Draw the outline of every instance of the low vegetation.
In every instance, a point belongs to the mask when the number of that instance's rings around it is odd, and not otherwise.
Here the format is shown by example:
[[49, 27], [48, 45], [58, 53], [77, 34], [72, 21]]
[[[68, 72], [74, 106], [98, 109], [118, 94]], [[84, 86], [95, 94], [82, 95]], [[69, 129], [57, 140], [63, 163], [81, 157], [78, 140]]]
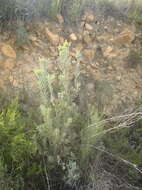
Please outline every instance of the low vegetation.
[[[129, 177], [133, 183], [137, 174], [139, 180], [139, 174], [141, 165], [141, 137], [139, 133], [141, 129], [140, 124], [141, 114], [134, 116], [130, 114], [130, 119], [128, 119], [128, 115], [122, 119], [123, 123], [118, 120], [113, 119], [103, 120], [103, 116], [97, 111], [96, 107], [89, 104], [86, 94], [83, 93], [84, 87], [83, 75], [80, 64], [80, 54], [76, 53], [76, 64], [74, 65], [69, 54], [70, 43], [65, 42], [59, 49], [59, 57], [56, 69], [51, 71], [48, 67], [50, 60], [40, 59], [40, 68], [34, 72], [36, 73], [41, 98], [40, 105], [36, 112], [23, 111], [22, 106], [17, 97], [9, 104], [2, 107], [0, 114], [0, 144], [1, 148], [0, 153], [0, 188], [5, 190], [14, 189], [12, 190], [45, 189], [64, 189], [68, 188], [75, 189], [81, 188], [88, 189], [92, 186], [95, 187], [95, 168], [92, 170], [94, 163], [100, 152], [104, 153], [110, 150], [119, 161], [123, 161], [127, 169], [127, 159], [130, 166], [128, 178]], [[119, 132], [118, 129], [124, 128], [128, 125], [129, 128], [133, 125], [132, 131], [127, 129]], [[137, 121], [139, 122], [138, 126], [135, 128]], [[111, 131], [116, 132], [109, 135]], [[119, 127], [114, 127], [115, 124]]]
[[106, 7], [107, 8], [109, 6], [119, 10], [130, 18], [134, 19], [139, 23], [141, 23], [141, 19], [142, 15], [141, 11], [142, 9], [142, 4], [141, 0], [135, 1], [130, 0], [126, 2], [126, 7], [124, 7], [124, 5], [123, 1], [101, 0], [94, 1], [90, 0], [81, 0], [83, 1], [77, 0], [70, 1], [64, 0], [53, 0], [55, 1], [47, 0], [35, 0], [37, 1], [30, 0], [26, 1], [18, 0], [1, 0], [0, 5], [0, 22], [1, 26], [5, 26], [7, 28], [17, 25], [19, 22], [30, 23], [31, 19], [39, 19], [42, 17], [49, 17], [54, 19], [58, 13], [60, 13], [68, 20], [72, 22], [74, 22], [78, 20], [85, 9], [90, 8], [96, 12], [97, 8], [102, 9], [102, 7]]
[[[97, 176], [98, 168], [103, 166], [107, 171], [115, 174], [119, 178], [124, 172], [124, 179], [134, 186], [138, 186], [142, 187], [141, 177], [142, 173], [142, 131], [141, 127], [142, 123], [142, 115], [141, 108], [131, 113], [127, 113], [126, 115], [109, 118], [103, 114], [103, 107], [106, 100], [103, 95], [99, 95], [105, 91], [109, 98], [111, 94], [111, 86], [105, 81], [96, 84], [96, 97], [98, 104], [90, 104], [87, 92], [85, 88], [85, 79], [83, 70], [81, 66], [81, 55], [77, 51], [73, 58], [69, 52], [71, 44], [66, 41], [64, 44], [59, 46], [58, 51], [59, 56], [54, 64], [54, 69], [50, 69], [50, 65], [52, 64], [52, 60], [43, 58], [39, 58], [39, 69], [35, 71], [39, 93], [39, 105], [35, 108], [25, 110], [20, 100], [20, 96], [8, 101], [1, 96], [0, 105], [1, 103], [0, 112], [0, 189], [7, 190], [43, 190], [70, 189], [75, 190], [79, 189], [86, 190], [96, 189]], [[20, 0], [0, 0], [0, 21], [1, 29], [12, 30], [16, 32], [17, 40], [17, 45], [22, 43], [27, 43], [28, 33], [25, 26], [33, 20], [44, 18], [56, 19], [57, 14], [62, 14], [67, 22], [77, 24], [85, 9], [91, 6], [92, 10], [96, 10], [96, 6], [99, 10], [108, 11], [113, 9], [125, 13], [125, 16], [134, 20], [140, 25], [142, 22], [142, 1], [140, 0], [136, 3], [133, 1], [128, 1], [129, 6], [125, 8], [121, 6], [121, 1], [103, 0], [97, 0], [94, 4], [94, 0], [36, 0], [38, 1], [30, 0], [26, 1]], [[137, 65], [141, 63], [141, 55], [133, 49], [128, 56], [128, 66], [133, 68]], [[100, 167], [98, 162], [102, 162]], [[120, 173], [115, 171], [120, 169]]]

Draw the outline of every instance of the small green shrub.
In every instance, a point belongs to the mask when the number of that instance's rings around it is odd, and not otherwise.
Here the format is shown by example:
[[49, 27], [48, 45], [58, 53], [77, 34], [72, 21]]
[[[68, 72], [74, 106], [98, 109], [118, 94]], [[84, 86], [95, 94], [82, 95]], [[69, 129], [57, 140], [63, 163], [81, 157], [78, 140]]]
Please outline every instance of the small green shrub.
[[40, 108], [43, 119], [43, 123], [37, 127], [37, 143], [39, 147], [39, 151], [46, 157], [46, 165], [44, 162], [44, 167], [47, 167], [48, 175], [52, 173], [54, 167], [57, 168], [60, 166], [62, 168], [62, 172], [68, 182], [78, 180], [81, 170], [86, 168], [88, 162], [92, 155], [91, 147], [100, 141], [101, 135], [95, 138], [95, 134], [100, 133], [103, 129], [103, 125], [97, 125], [101, 118], [93, 106], [86, 106], [84, 113], [80, 108], [81, 98], [79, 101], [80, 103], [75, 103], [73, 98], [77, 97], [82, 98], [82, 80], [80, 66], [80, 61], [79, 54], [76, 55], [77, 60], [76, 65], [76, 69], [75, 67], [71, 74], [72, 66], [71, 58], [69, 55], [69, 48], [70, 46], [66, 41], [63, 45], [59, 47], [59, 58], [58, 71], [49, 72], [47, 68], [50, 61], [43, 59], [40, 60], [40, 69], [35, 71], [37, 77], [39, 82], [39, 87], [41, 94], [41, 104]]
[[136, 11], [132, 12], [131, 11], [128, 15], [128, 19], [129, 18], [135, 21], [136, 23], [141, 25], [142, 23], [142, 14], [140, 13], [139, 12], [139, 11], [134, 12]]
[[7, 25], [10, 20], [11, 22], [14, 16], [14, 9], [15, 3], [12, 1], [7, 0], [3, 0], [1, 1], [0, 2], [0, 14], [1, 20], [0, 18], [0, 23], [2, 26], [5, 22]]
[[[141, 168], [142, 158], [142, 152], [141, 148], [142, 144], [142, 130], [141, 125], [142, 121], [141, 120], [137, 122], [136, 123], [132, 128], [128, 129], [122, 129], [114, 133], [106, 135], [104, 138], [104, 143], [107, 150], [117, 156], [116, 157], [116, 158], [119, 157], [123, 159], [128, 161], [128, 162], [133, 164], [130, 166], [134, 165], [135, 166], [138, 168]], [[136, 182], [141, 178], [141, 174], [135, 169], [135, 167], [129, 167], [129, 165], [128, 166], [128, 173], [126, 174], [128, 179], [132, 182], [138, 183]]]
[[141, 24], [142, 24], [142, 1], [141, 0], [135, 1], [131, 1], [133, 0], [129, 1], [128, 6], [129, 7], [127, 11], [127, 14], [128, 18], [129, 18], [135, 21], [136, 23]]
[[[95, 148], [103, 153], [107, 150], [118, 155], [127, 160], [131, 161], [138, 166], [141, 167], [141, 143], [142, 145], [141, 138], [141, 120], [130, 130], [125, 129], [121, 130], [110, 130], [110, 131], [115, 133], [106, 134], [109, 130], [107, 126], [104, 130], [104, 126], [119, 124], [112, 119], [103, 120], [94, 105], [90, 105], [86, 93], [84, 77], [82, 71], [80, 61], [80, 54], [76, 53], [76, 64], [72, 64], [72, 59], [69, 54], [70, 44], [66, 42], [61, 46], [59, 48], [59, 55], [57, 68], [54, 70], [48, 70], [48, 65], [51, 60], [40, 59], [40, 68], [35, 71], [38, 80], [39, 90], [41, 95], [40, 106], [40, 113], [34, 110], [40, 119], [36, 121], [35, 117], [29, 115], [28, 110], [24, 115], [16, 97], [9, 105], [0, 108], [0, 189], [8, 190], [11, 189], [17, 190], [38, 189], [58, 189], [56, 188], [65, 189], [64, 185], [73, 188], [79, 188], [78, 185], [85, 184], [91, 184], [95, 187], [95, 176], [94, 167], [91, 163], [96, 164], [94, 161], [98, 151], [94, 151]], [[135, 175], [139, 176], [132, 168], [129, 171], [128, 177], [133, 180]], [[135, 121], [133, 117], [131, 121]]]
[[3, 186], [0, 185], [0, 188], [8, 190], [9, 189], [23, 189], [24, 187], [24, 171], [28, 165], [29, 160], [30, 160], [35, 153], [36, 152], [36, 148], [33, 142], [31, 134], [31, 130], [33, 132], [35, 131], [33, 129], [28, 127], [28, 120], [21, 115], [20, 111], [17, 97], [16, 99], [12, 101], [12, 103], [2, 110], [0, 114], [0, 147], [1, 145], [0, 154], [0, 181], [3, 182]]
[[15, 29], [17, 25], [17, 22], [21, 21], [25, 23], [27, 23], [31, 22], [31, 20], [37, 19], [50, 17], [55, 18], [57, 14], [62, 12], [65, 17], [66, 18], [72, 22], [74, 22], [79, 19], [80, 15], [81, 15], [83, 10], [88, 3], [88, 2], [92, 2], [92, 0], [82, 0], [84, 1], [78, 0], [69, 1], [67, 0], [38, 0], [34, 1], [30, 0], [26, 1], [20, 0], [1, 0], [0, 5], [0, 25], [3, 27]]

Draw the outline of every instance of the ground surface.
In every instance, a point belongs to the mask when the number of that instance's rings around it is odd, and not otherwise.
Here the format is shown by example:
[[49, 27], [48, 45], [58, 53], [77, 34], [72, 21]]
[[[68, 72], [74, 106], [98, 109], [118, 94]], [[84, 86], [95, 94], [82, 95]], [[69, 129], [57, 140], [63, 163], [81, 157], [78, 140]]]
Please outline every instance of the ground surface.
[[[31, 104], [35, 104], [39, 98], [38, 91], [37, 82], [34, 71], [39, 67], [39, 57], [50, 58], [52, 62], [47, 65], [48, 69], [53, 70], [56, 66], [58, 55], [58, 45], [63, 43], [66, 39], [71, 42], [70, 54], [72, 58], [72, 62], [75, 58], [75, 52], [79, 50], [82, 56], [81, 62], [86, 78], [86, 89], [89, 95], [89, 98], [92, 103], [97, 105], [98, 109], [107, 115], [117, 115], [126, 111], [134, 109], [141, 100], [142, 90], [142, 58], [141, 53], [142, 33], [139, 27], [130, 22], [114, 18], [113, 15], [107, 17], [93, 13], [87, 13], [77, 25], [77, 27], [66, 25], [61, 15], [59, 15], [56, 21], [49, 20], [35, 23], [26, 27], [29, 34], [26, 44], [16, 43], [15, 35], [6, 32], [0, 35], [0, 85], [1, 93], [5, 94], [10, 97], [20, 92], [23, 97], [25, 92]], [[116, 176], [103, 169], [100, 174], [98, 171], [96, 188], [99, 190], [117, 190], [138, 189], [123, 182], [123, 179], [116, 179]], [[23, 36], [19, 36], [19, 40], [23, 39]], [[19, 34], [20, 35], [24, 34], [22, 30]]]
[[96, 13], [87, 13], [77, 25], [77, 27], [66, 26], [62, 17], [60, 15], [56, 21], [45, 21], [28, 27], [29, 32], [28, 43], [23, 45], [17, 46], [15, 43], [15, 37], [8, 34], [10, 33], [1, 34], [0, 39], [1, 50], [0, 53], [0, 86], [3, 92], [7, 92], [10, 96], [12, 92], [16, 93], [20, 91], [26, 91], [29, 97], [36, 95], [37, 89], [36, 76], [35, 78], [34, 70], [39, 66], [39, 57], [51, 58], [52, 64], [47, 66], [54, 70], [55, 61], [58, 56], [58, 48], [59, 43], [63, 43], [66, 39], [71, 42], [71, 55], [73, 58], [77, 49], [82, 53], [82, 63], [88, 79], [86, 84], [88, 92], [90, 93], [91, 101], [97, 104], [100, 110], [110, 114], [116, 112], [116, 113], [124, 111], [129, 108], [133, 109], [138, 102], [141, 101], [142, 85], [142, 63], [141, 50], [142, 34], [134, 24], [125, 22], [110, 16], [106, 17], [94, 15]]

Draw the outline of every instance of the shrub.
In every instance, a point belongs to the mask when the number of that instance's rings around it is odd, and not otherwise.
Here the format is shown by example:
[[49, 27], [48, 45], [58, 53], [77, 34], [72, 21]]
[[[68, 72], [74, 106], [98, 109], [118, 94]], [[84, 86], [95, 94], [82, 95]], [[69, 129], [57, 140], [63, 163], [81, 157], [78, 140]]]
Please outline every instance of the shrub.
[[25, 174], [24, 171], [29, 164], [28, 163], [36, 151], [36, 148], [32, 140], [31, 132], [33, 132], [33, 129], [28, 127], [29, 126], [28, 121], [22, 115], [19, 110], [20, 110], [19, 107], [18, 100], [16, 97], [16, 99], [12, 101], [12, 103], [1, 111], [0, 116], [0, 147], [1, 145], [0, 154], [0, 188], [8, 190], [9, 189], [23, 189], [24, 187], [24, 178], [23, 178]]
[[62, 12], [65, 17], [66, 18], [73, 22], [77, 20], [80, 16], [84, 7], [91, 1], [92, 3], [92, 0], [82, 0], [84, 1], [78, 0], [69, 1], [65, 0], [35, 0], [37, 1], [29, 0], [25, 1], [19, 0], [1, 0], [0, 5], [0, 23], [2, 27], [9, 27], [14, 29], [17, 25], [17, 22], [21, 21], [25, 23], [30, 23], [32, 19], [33, 20], [38, 18], [39, 19], [42, 17], [50, 17], [55, 18], [57, 14]]
[[138, 24], [142, 24], [142, 1], [140, 0], [136, 1], [130, 1], [129, 10], [128, 8], [127, 14], [129, 18], [135, 20]]
[[[84, 162], [88, 162], [92, 155], [91, 146], [95, 145], [101, 138], [90, 138], [90, 135], [95, 134], [103, 130], [102, 126], [97, 126], [96, 122], [100, 121], [100, 117], [96, 110], [93, 106], [86, 106], [85, 111], [82, 112], [81, 104], [82, 92], [82, 80], [80, 66], [80, 59], [78, 53], [76, 56], [77, 60], [75, 70], [72, 65], [71, 58], [69, 55], [69, 45], [66, 41], [62, 46], [59, 47], [59, 58], [58, 71], [49, 72], [47, 68], [50, 61], [43, 59], [40, 60], [40, 69], [35, 71], [37, 78], [38, 78], [42, 101], [40, 108], [43, 119], [43, 123], [37, 127], [38, 134], [37, 137], [37, 142], [39, 146], [39, 150], [46, 158], [47, 163], [43, 165], [49, 171], [48, 175], [52, 172], [53, 168], [59, 166], [62, 168], [63, 176], [66, 176], [67, 181], [72, 181], [69, 176], [72, 176], [72, 178], [77, 180], [79, 176], [79, 170], [85, 169]], [[75, 103], [74, 98], [79, 96], [79, 103]], [[74, 171], [78, 170], [77, 175]]]
[[[141, 115], [133, 114], [107, 119], [102, 121], [102, 118], [94, 106], [89, 104], [86, 92], [84, 76], [81, 68], [80, 59], [80, 53], [76, 54], [75, 65], [69, 53], [70, 44], [66, 42], [61, 46], [59, 48], [59, 54], [58, 63], [55, 70], [49, 70], [48, 67], [50, 60], [40, 59], [40, 69], [35, 71], [38, 80], [39, 90], [41, 95], [40, 114], [38, 113], [38, 109], [34, 110], [40, 119], [37, 123], [36, 119], [32, 115], [30, 118], [28, 112], [23, 114], [17, 98], [13, 100], [11, 104], [2, 108], [0, 112], [0, 147], [0, 188], [6, 190], [12, 189], [16, 190], [33, 189], [56, 189], [77, 188], [83, 184], [91, 184], [95, 187], [95, 174], [93, 166], [90, 166], [93, 161], [94, 164], [95, 156], [98, 156], [94, 148], [103, 152], [107, 152], [104, 147], [105, 146], [109, 150], [119, 153], [124, 159], [118, 159], [120, 161], [124, 160], [124, 164], [126, 159], [132, 161], [140, 166], [141, 162], [141, 121], [139, 121], [139, 116], [141, 119]], [[136, 123], [138, 121], [136, 129], [120, 131], [121, 127], [124, 128]], [[129, 171], [129, 176], [133, 178], [136, 173], [131, 168]], [[116, 132], [109, 135], [108, 132]], [[113, 128], [116, 123], [118, 127]], [[107, 127], [103, 127], [111, 125], [112, 128]], [[105, 138], [101, 138], [103, 134]], [[111, 157], [113, 154], [109, 153]]]

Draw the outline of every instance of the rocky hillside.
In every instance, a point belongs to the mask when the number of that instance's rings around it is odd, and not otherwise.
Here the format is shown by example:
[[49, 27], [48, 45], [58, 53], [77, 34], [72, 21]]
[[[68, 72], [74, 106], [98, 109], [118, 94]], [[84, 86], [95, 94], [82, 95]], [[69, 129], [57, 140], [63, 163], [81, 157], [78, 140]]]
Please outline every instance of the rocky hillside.
[[47, 66], [49, 70], [56, 69], [58, 54], [58, 46], [67, 40], [71, 43], [70, 54], [72, 58], [72, 63], [75, 58], [76, 51], [79, 51], [81, 55], [82, 68], [85, 74], [87, 91], [89, 95], [90, 100], [98, 106], [100, 110], [108, 114], [121, 112], [127, 109], [133, 109], [138, 102], [141, 101], [142, 83], [142, 77], [141, 73], [142, 69], [142, 61], [141, 52], [142, 34], [139, 28], [135, 25], [129, 22], [125, 22], [120, 19], [116, 19], [111, 16], [104, 17], [103, 15], [97, 15], [93, 12], [86, 12], [77, 26], [72, 26], [66, 25], [62, 16], [58, 15], [55, 21], [48, 20], [41, 22], [36, 22], [25, 27], [28, 32], [28, 36], [24, 35], [24, 30], [19, 31], [19, 36], [6, 32], [0, 36], [0, 43], [1, 47], [0, 54], [0, 87], [3, 93], [5, 93], [9, 95], [21, 92], [27, 93], [29, 97], [32, 97], [33, 104], [38, 97], [37, 92], [37, 87], [36, 78], [34, 72], [39, 66], [39, 57], [50, 58], [51, 62]]
[[[0, 98], [12, 99], [15, 95], [19, 95], [19, 100], [7, 110], [0, 113], [0, 125], [1, 129], [0, 144], [4, 145], [3, 151], [5, 155], [5, 164], [8, 168], [5, 173], [8, 177], [14, 162], [16, 170], [9, 183], [14, 181], [16, 174], [24, 179], [24, 189], [51, 189], [59, 189], [58, 183], [60, 183], [60, 189], [69, 189], [76, 190], [78, 186], [82, 189], [94, 190], [141, 190], [142, 185], [141, 176], [141, 136], [141, 108], [137, 109], [138, 113], [133, 111], [141, 104], [142, 88], [142, 36], [141, 25], [136, 24], [127, 18], [122, 14], [123, 10], [120, 5], [120, 11], [113, 11], [110, 6], [100, 12], [88, 10], [76, 22], [71, 24], [67, 23], [64, 14], [58, 14], [55, 19], [51, 19], [35, 20], [31, 23], [18, 23], [20, 27], [13, 31], [6, 31], [0, 34]], [[73, 69], [76, 64], [79, 56], [81, 67], [81, 75], [83, 83], [83, 91], [79, 90], [79, 96], [85, 98], [97, 108], [97, 114], [91, 112], [87, 113], [90, 104], [86, 105], [86, 100], [84, 105], [86, 114], [84, 119], [81, 102], [77, 102], [80, 97], [74, 97], [70, 91], [71, 101], [66, 101], [66, 93], [63, 105], [58, 103], [59, 96], [56, 103], [49, 98], [51, 105], [41, 106], [41, 116], [38, 109], [34, 110], [34, 106], [39, 105], [40, 99], [38, 81], [35, 72], [40, 68], [40, 60], [48, 60], [45, 65], [49, 73], [61, 72], [59, 50], [60, 45], [64, 44], [68, 40], [69, 54], [71, 62], [70, 76], [76, 77]], [[82, 155], [78, 152], [88, 145], [91, 145], [91, 156], [86, 165], [81, 163]], [[69, 171], [69, 179], [79, 178], [75, 171], [80, 169], [82, 175], [79, 179], [79, 183], [83, 184], [75, 186], [73, 182], [66, 187], [66, 180], [63, 175]], [[96, 148], [92, 147], [92, 139], [97, 136], [101, 136], [99, 140], [95, 142]], [[69, 132], [66, 128], [66, 118], [69, 123]], [[87, 119], [94, 114], [95, 120]], [[64, 82], [66, 78], [59, 77], [60, 81]], [[77, 107], [80, 115], [73, 110]], [[33, 116], [28, 116], [31, 109]], [[49, 181], [47, 174], [48, 169], [50, 170], [49, 175]], [[57, 97], [62, 89], [58, 89]], [[21, 159], [23, 162], [23, 167], [21, 170]], [[94, 131], [89, 131], [91, 125]], [[7, 180], [4, 174], [2, 180]], [[127, 113], [124, 118], [122, 113]], [[94, 182], [89, 185], [89, 180]], [[8, 118], [12, 115], [12, 121]], [[120, 117], [110, 117], [120, 115]], [[85, 176], [89, 178], [84, 180]], [[93, 122], [88, 125], [89, 121]], [[70, 79], [74, 82], [74, 78]], [[65, 104], [68, 102], [73, 104]], [[67, 108], [71, 107], [71, 111]], [[114, 127], [116, 129], [113, 134]], [[20, 175], [17, 171], [21, 171]], [[54, 183], [55, 187], [51, 187]]]

